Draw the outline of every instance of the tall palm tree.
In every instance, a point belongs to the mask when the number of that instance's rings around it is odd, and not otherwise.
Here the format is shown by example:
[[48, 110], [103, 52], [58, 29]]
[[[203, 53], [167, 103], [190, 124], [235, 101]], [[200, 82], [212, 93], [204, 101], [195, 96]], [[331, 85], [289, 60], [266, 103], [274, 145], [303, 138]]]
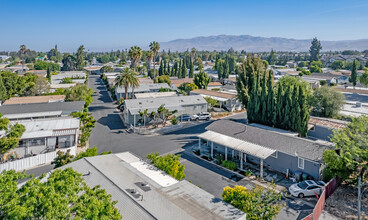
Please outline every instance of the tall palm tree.
[[143, 52], [141, 48], [137, 46], [132, 46], [129, 51], [128, 54], [132, 62], [132, 67], [135, 69], [136, 68], [138, 63], [142, 56]]
[[116, 86], [123, 86], [125, 90], [125, 100], [128, 99], [128, 87], [130, 87], [134, 88], [139, 86], [139, 81], [137, 77], [137, 74], [129, 68], [127, 66], [122, 72], [115, 80], [116, 84]]
[[149, 72], [151, 68], [153, 57], [154, 55], [152, 51], [148, 51], [146, 52], [147, 66], [147, 72]]
[[152, 42], [151, 42], [149, 46], [150, 46], [150, 49], [153, 53], [154, 63], [153, 61], [154, 68], [154, 72], [155, 70], [155, 63], [157, 56], [158, 52], [160, 49], [160, 44], [158, 42], [154, 41]]

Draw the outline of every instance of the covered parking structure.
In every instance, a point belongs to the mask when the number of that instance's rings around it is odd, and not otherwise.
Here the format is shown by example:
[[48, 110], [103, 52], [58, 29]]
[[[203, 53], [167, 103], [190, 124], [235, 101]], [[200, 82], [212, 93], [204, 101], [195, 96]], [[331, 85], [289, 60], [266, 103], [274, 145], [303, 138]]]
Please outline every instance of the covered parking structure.
[[224, 159], [227, 160], [231, 157], [231, 160], [237, 163], [240, 170], [243, 170], [243, 163], [246, 162], [247, 155], [251, 155], [260, 159], [260, 178], [263, 179], [263, 160], [264, 160], [273, 154], [275, 154], [276, 150], [265, 147], [232, 137], [212, 131], [206, 131], [198, 136], [199, 138], [199, 144], [200, 154], [213, 158], [217, 154], [224, 154]]

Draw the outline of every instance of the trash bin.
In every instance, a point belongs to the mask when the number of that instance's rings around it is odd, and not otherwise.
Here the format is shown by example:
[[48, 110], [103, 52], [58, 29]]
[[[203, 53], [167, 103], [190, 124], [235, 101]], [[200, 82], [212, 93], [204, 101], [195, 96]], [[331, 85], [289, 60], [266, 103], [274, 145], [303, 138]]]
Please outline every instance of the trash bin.
[[300, 182], [302, 179], [301, 180], [302, 176], [302, 172], [300, 171], [296, 171], [295, 174], [295, 178], [297, 182]]

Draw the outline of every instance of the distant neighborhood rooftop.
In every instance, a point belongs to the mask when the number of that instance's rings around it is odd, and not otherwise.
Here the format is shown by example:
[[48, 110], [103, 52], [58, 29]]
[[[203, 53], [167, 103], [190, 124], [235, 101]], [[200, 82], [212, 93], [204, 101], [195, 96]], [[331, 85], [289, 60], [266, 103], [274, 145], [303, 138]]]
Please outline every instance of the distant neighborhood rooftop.
[[84, 101], [76, 101], [74, 102], [62, 102], [40, 103], [18, 104], [0, 106], [0, 112], [6, 116], [8, 114], [24, 114], [40, 112], [44, 112], [61, 111], [66, 114], [77, 111], [83, 108], [84, 104]]
[[198, 90], [194, 90], [190, 93], [197, 94], [198, 94], [211, 97], [217, 97], [225, 99], [235, 99], [237, 97], [236, 94], [224, 92], [210, 90], [202, 89], [196, 89]]
[[228, 120], [220, 120], [213, 123], [206, 127], [206, 129], [212, 131], [245, 141], [268, 148], [304, 158], [316, 161], [321, 161], [324, 150], [328, 148], [328, 146], [319, 144], [309, 140], [301, 138], [282, 134], [278, 132], [267, 130]]
[[345, 128], [349, 123], [350, 122], [339, 120], [327, 118], [314, 117], [310, 117], [309, 124], [312, 125], [317, 125], [327, 127], [333, 129], [338, 129]]
[[[156, 83], [152, 84], [146, 83], [148, 84], [143, 83], [138, 86], [140, 87], [134, 88], [134, 92], [138, 92], [137, 93], [141, 92], [145, 92], [157, 89], [164, 88], [171, 89], [171, 87], [166, 83]], [[125, 93], [125, 91], [124, 87], [120, 86], [121, 87], [117, 87], [116, 90], [117, 93]], [[130, 86], [128, 89], [128, 92], [132, 92], [132, 88]]]
[[12, 97], [4, 102], [3, 105], [21, 104], [38, 103], [60, 102], [63, 102], [65, 99], [65, 95], [53, 95], [49, 96], [36, 96], [18, 97]]
[[67, 165], [61, 168], [70, 167], [80, 173], [82, 173], [86, 183], [91, 187], [99, 185], [111, 195], [113, 200], [117, 201], [116, 207], [118, 208], [125, 219], [151, 219], [170, 220], [174, 219], [225, 220], [246, 219], [246, 214], [210, 194], [185, 180], [179, 181], [175, 179], [128, 152], [104, 155], [93, 157], [83, 158]]

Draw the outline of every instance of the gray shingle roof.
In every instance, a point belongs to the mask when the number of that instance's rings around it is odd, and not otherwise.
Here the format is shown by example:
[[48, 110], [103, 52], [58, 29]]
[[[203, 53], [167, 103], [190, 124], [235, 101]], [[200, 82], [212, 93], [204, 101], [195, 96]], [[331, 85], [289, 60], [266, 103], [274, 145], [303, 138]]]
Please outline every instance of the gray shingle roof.
[[84, 101], [76, 101], [74, 102], [65, 102], [43, 103], [38, 103], [22, 104], [6, 105], [0, 106], [0, 112], [5, 115], [6, 114], [15, 114], [30, 113], [41, 112], [62, 111], [64, 116], [65, 115], [66, 115], [79, 110], [83, 108], [84, 104]]
[[329, 148], [328, 146], [317, 143], [312, 141], [297, 137], [293, 137], [275, 132], [259, 128], [228, 120], [220, 120], [213, 123], [206, 127], [206, 129], [220, 133], [228, 136], [236, 138], [276, 150], [282, 152], [292, 155], [296, 155], [310, 160], [317, 161], [321, 161], [324, 150]]

